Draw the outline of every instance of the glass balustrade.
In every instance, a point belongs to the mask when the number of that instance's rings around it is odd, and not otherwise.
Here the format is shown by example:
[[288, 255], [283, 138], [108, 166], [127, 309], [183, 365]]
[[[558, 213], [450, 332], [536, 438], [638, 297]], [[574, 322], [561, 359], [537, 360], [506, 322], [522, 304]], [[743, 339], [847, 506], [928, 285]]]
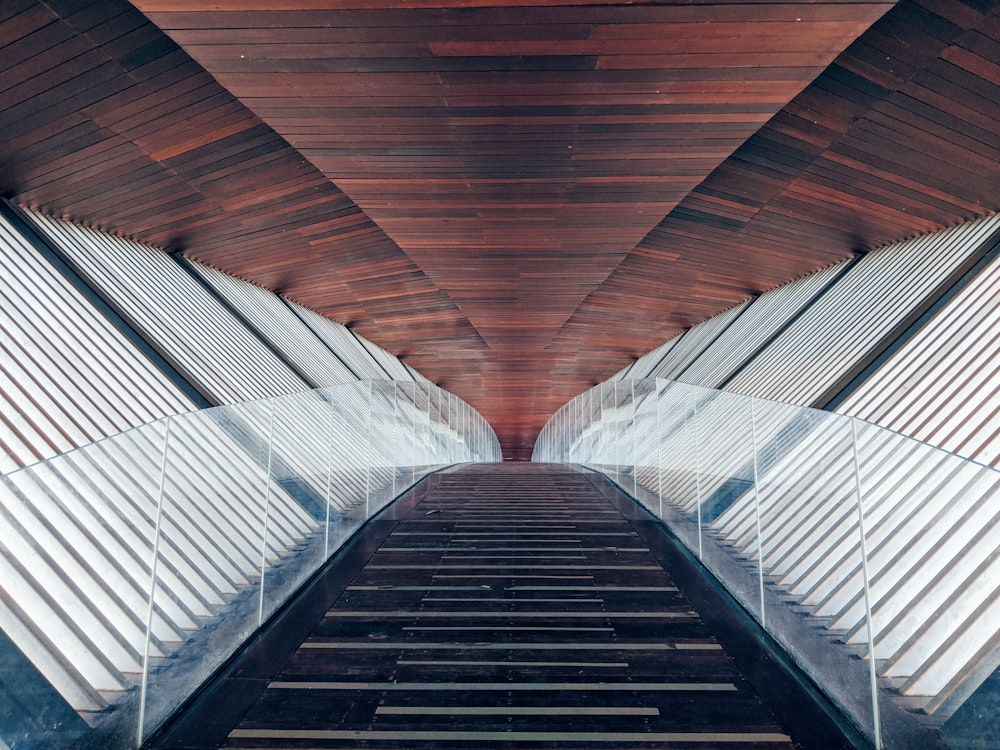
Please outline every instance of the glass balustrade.
[[1000, 472], [877, 426], [846, 416], [658, 379], [602, 383], [569, 402], [545, 426], [536, 445], [534, 461], [579, 463], [605, 474], [657, 516], [876, 747], [909, 747], [915, 712], [931, 723], [944, 721], [1000, 663]]
[[93, 747], [137, 747], [369, 519], [410, 486], [441, 467], [459, 463], [501, 460], [499, 442], [482, 417], [458, 398], [426, 382], [364, 381], [282, 397], [171, 416], [2, 476], [0, 480], [0, 631], [75, 712], [71, 719], [47, 726], [45, 716], [27, 717], [17, 736], [0, 737], [11, 748], [66, 747], [83, 735]]

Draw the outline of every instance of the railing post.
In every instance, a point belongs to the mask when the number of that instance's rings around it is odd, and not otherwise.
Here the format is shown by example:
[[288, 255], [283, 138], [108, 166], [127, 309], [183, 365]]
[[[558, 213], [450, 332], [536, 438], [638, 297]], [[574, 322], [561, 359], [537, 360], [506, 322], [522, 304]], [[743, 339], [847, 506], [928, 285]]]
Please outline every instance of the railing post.
[[872, 700], [873, 729], [876, 750], [882, 750], [883, 746], [881, 727], [876, 660], [870, 589], [870, 584], [864, 514], [860, 459], [857, 430], [857, 417], [850, 417], [851, 427], [859, 530], [861, 563], [867, 637], [870, 688]]
[[697, 395], [695, 393], [693, 405], [693, 417], [695, 464], [696, 496], [696, 505], [698, 536], [698, 557], [700, 561], [703, 557], [702, 522], [701, 472], [700, 439], [698, 402]]
[[373, 468], [372, 463], [372, 443], [373, 381], [369, 379], [367, 388], [368, 394], [367, 425], [366, 436], [366, 462], [367, 466], [365, 490], [366, 492], [366, 506], [365, 519], [370, 518], [371, 481]]
[[269, 420], [267, 465], [265, 479], [265, 492], [264, 515], [261, 548], [261, 562], [259, 588], [260, 588], [259, 597], [258, 628], [263, 622], [265, 587], [266, 555], [267, 539], [269, 527], [269, 510], [271, 491], [271, 483], [273, 448], [273, 438], [274, 418], [277, 400], [273, 398], [269, 401], [271, 406]]
[[430, 457], [432, 452], [432, 428], [431, 405], [431, 395], [432, 387], [429, 383], [426, 388], [426, 453], [425, 457], [427, 465], [431, 463]]
[[655, 399], [656, 409], [656, 439], [657, 461], [657, 492], [659, 500], [659, 510], [658, 515], [662, 520], [663, 514], [663, 473], [664, 467], [663, 452], [662, 414], [659, 381], [659, 379], [654, 378]]
[[144, 737], [145, 711], [147, 702], [151, 632], [155, 606], [155, 594], [158, 571], [159, 547], [161, 536], [162, 521], [171, 426], [171, 416], [164, 418], [164, 431], [158, 489], [153, 540], [149, 594], [146, 622], [146, 633], [144, 645], [143, 664], [140, 692], [136, 747], [141, 747]]
[[632, 416], [630, 428], [632, 435], [632, 459], [633, 493], [633, 497], [638, 498], [638, 458], [636, 448], [636, 419], [637, 411], [635, 395], [635, 380], [630, 381], [631, 394]]
[[751, 395], [749, 399], [752, 440], [755, 519], [757, 542], [760, 613], [761, 625], [766, 628], [766, 617], [764, 593], [763, 552], [759, 484], [758, 445], [756, 429], [755, 410], [755, 398]]
[[399, 429], [397, 407], [397, 382], [393, 379], [392, 384], [393, 407], [392, 418], [393, 454], [392, 477], [392, 497], [395, 498], [397, 494], [397, 479], [399, 455], [398, 445]]
[[324, 559], [328, 559], [330, 553], [329, 549], [330, 525], [332, 505], [333, 471], [335, 461], [336, 409], [332, 393], [328, 401], [330, 416], [330, 441], [328, 453], [327, 481], [326, 492], [326, 524], [324, 540]]

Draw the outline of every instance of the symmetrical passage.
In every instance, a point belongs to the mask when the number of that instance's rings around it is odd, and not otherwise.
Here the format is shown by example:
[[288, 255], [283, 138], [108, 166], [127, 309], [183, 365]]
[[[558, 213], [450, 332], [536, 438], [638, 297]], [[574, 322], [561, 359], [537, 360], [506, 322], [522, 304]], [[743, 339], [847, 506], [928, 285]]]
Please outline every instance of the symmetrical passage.
[[791, 741], [627, 519], [598, 491], [590, 477], [567, 467], [501, 464], [472, 466], [441, 477], [439, 486], [404, 516], [305, 640], [269, 678], [265, 691], [223, 743], [226, 748], [255, 748], [624, 747], [792, 748]]

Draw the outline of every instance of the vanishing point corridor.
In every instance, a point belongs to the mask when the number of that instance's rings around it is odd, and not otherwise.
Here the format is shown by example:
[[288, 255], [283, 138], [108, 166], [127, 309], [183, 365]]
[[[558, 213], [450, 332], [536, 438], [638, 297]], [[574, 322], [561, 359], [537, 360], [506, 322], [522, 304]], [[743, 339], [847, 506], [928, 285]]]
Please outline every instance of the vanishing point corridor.
[[[560, 748], [794, 748], [788, 728], [778, 721], [635, 526], [644, 512], [612, 501], [616, 493], [604, 479], [557, 465], [478, 465], [436, 476], [432, 489], [402, 502], [370, 531], [381, 538], [348, 552], [333, 578], [313, 592], [309, 625], [293, 610], [160, 741], [159, 747], [182, 748]], [[282, 634], [290, 619], [297, 622], [299, 635]], [[833, 747], [828, 737], [815, 747]]]

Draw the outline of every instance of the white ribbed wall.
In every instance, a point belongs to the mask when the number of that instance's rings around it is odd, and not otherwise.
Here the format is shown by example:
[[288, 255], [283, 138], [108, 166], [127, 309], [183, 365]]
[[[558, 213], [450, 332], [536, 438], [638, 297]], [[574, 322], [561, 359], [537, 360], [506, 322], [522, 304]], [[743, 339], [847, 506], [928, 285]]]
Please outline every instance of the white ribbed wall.
[[[844, 262], [765, 293], [744, 307], [734, 308], [704, 322], [646, 354], [623, 376], [627, 379], [675, 376], [678, 381], [807, 406], [824, 396], [874, 350], [944, 282], [974, 255], [1000, 240], [1000, 214], [876, 250], [855, 262]], [[887, 358], [836, 408], [839, 413], [857, 416], [990, 465], [1000, 463], [1000, 435], [996, 427], [1000, 413], [1000, 302], [998, 261], [994, 260], [970, 282], [967, 289], [948, 302], [902, 347]], [[607, 382], [620, 380], [621, 372]]]
[[0, 216], [0, 461], [0, 472], [7, 472], [166, 415], [191, 410], [196, 405], [71, 285], [6, 219]]
[[870, 252], [855, 265], [844, 276], [726, 385], [727, 390], [800, 405], [813, 405], [861, 359], [915, 309], [1000, 227], [1000, 216], [994, 216]]
[[935, 314], [918, 335], [904, 345], [837, 408], [837, 412], [853, 415], [993, 466], [1000, 464], [1000, 361], [1000, 263], [998, 257], [947, 305]]
[[[698, 360], [705, 350], [732, 322], [736, 320], [751, 302], [745, 301], [693, 327], [684, 333], [671, 348], [667, 357], [649, 373], [648, 377], [657, 377], [676, 379], [689, 365]], [[628, 377], [633, 378], [631, 372]]]
[[361, 342], [344, 326], [301, 306], [293, 305], [293, 308], [308, 327], [333, 350], [360, 379], [387, 379], [386, 372], [381, 368]]
[[680, 381], [711, 388], [718, 388], [759, 349], [763, 347], [791, 318], [808, 304], [843, 271], [848, 262], [843, 262], [766, 292], [754, 301], [732, 326], [721, 332], [692, 364], [677, 377]]
[[291, 307], [274, 293], [250, 283], [192, 261], [182, 260], [187, 266], [208, 284], [277, 351], [300, 373], [305, 376], [313, 387], [325, 387], [358, 380], [325, 343], [309, 329]]

